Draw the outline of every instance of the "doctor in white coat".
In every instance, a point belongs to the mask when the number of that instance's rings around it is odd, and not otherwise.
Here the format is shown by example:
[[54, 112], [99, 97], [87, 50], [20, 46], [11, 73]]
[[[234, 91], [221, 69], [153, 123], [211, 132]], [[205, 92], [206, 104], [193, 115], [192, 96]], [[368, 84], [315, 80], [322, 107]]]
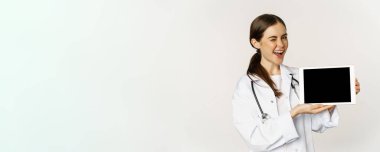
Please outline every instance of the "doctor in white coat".
[[[241, 77], [236, 86], [232, 101], [233, 109], [233, 123], [240, 134], [249, 147], [250, 152], [268, 151], [281, 152], [313, 152], [314, 148], [312, 138], [312, 131], [322, 133], [327, 129], [338, 126], [339, 117], [337, 109], [334, 105], [308, 104], [299, 104], [298, 94], [298, 69], [289, 67], [282, 64], [288, 46], [288, 42], [285, 23], [282, 19], [277, 16], [270, 14], [263, 14], [255, 19], [251, 24], [250, 33], [250, 42], [253, 47], [257, 49], [257, 53], [252, 58], [246, 75]], [[359, 83], [356, 81], [356, 94], [360, 89]]]

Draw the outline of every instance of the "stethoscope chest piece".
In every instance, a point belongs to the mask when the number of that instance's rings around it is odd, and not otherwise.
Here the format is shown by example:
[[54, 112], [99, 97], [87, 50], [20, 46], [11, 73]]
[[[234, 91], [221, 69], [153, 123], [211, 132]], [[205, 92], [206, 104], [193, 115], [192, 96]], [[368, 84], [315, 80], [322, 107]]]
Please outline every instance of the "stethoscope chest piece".
[[266, 113], [263, 113], [261, 118], [262, 122], [263, 123], [271, 117]]

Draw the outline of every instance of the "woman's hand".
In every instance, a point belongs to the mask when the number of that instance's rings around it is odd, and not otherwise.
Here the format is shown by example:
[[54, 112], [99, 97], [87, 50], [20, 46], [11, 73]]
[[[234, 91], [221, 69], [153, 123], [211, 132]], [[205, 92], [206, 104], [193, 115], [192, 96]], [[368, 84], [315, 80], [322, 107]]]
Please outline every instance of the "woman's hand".
[[294, 107], [291, 111], [291, 114], [292, 118], [293, 118], [300, 114], [316, 114], [328, 109], [332, 109], [331, 112], [335, 106], [336, 105], [330, 105], [314, 104], [298, 104], [298, 105]]
[[335, 108], [336, 106], [337, 105], [332, 105], [332, 107], [328, 108], [328, 109], [330, 113], [331, 114]]
[[356, 93], [357, 95], [360, 91], [360, 84], [358, 80], [357, 81], [357, 77], [356, 80], [355, 85]]

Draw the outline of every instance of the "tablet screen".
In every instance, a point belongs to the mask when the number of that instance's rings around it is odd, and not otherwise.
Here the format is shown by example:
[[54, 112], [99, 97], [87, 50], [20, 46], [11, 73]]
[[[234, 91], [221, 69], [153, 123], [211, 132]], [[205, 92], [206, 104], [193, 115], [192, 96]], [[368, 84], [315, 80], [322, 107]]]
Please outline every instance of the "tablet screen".
[[329, 68], [307, 69], [303, 69], [303, 81], [304, 103], [344, 103], [348, 103], [352, 102], [351, 100], [352, 94], [350, 68], [348, 67], [341, 67], [339, 68]]

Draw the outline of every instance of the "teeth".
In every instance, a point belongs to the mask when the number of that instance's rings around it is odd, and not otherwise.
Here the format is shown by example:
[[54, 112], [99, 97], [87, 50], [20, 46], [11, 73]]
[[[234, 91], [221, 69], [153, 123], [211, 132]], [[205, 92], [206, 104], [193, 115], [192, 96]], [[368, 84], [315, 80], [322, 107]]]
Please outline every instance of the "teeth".
[[281, 54], [285, 51], [274, 51], [275, 54]]

